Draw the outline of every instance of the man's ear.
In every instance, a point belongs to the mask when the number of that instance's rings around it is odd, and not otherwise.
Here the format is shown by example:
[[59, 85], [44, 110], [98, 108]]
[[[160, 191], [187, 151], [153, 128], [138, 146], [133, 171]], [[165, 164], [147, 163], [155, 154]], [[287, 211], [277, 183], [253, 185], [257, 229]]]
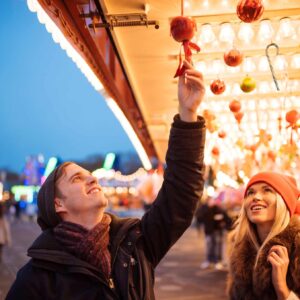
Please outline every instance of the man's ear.
[[54, 201], [55, 205], [55, 209], [56, 213], [66, 212], [66, 209], [64, 205], [64, 201], [63, 201], [57, 197], [55, 197]]

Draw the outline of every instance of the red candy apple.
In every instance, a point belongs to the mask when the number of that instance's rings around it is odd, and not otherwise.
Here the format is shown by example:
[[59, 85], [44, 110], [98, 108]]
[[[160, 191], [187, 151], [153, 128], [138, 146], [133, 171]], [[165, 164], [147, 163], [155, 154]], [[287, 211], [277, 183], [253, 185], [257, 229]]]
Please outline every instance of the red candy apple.
[[[185, 59], [190, 62], [191, 62], [192, 53], [192, 49], [198, 52], [200, 51], [200, 47], [196, 44], [190, 41], [193, 37], [195, 33], [196, 29], [196, 23], [193, 19], [186, 17], [182, 16], [178, 16], [174, 18], [173, 18], [170, 25], [171, 27], [170, 29], [172, 37], [178, 42], [182, 43], [184, 49]], [[176, 72], [174, 77], [181, 76], [184, 72], [186, 68], [182, 65], [181, 51], [180, 50], [179, 59], [179, 65]]]
[[178, 16], [174, 18], [173, 18], [171, 22], [171, 34], [174, 39], [178, 42], [188, 41], [192, 39], [195, 33], [196, 29], [196, 23], [193, 19], [186, 17], [182, 16]]

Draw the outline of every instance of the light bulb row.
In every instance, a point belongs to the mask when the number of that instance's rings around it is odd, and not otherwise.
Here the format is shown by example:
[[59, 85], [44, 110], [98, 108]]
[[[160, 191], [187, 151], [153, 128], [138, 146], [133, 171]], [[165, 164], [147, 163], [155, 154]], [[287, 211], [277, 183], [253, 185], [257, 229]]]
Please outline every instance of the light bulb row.
[[198, 33], [195, 39], [201, 46], [205, 46], [207, 44], [218, 43], [230, 43], [232, 44], [237, 40], [249, 45], [255, 37], [258, 42], [262, 42], [274, 40], [278, 42], [287, 40], [293, 40], [297, 43], [297, 37], [300, 37], [300, 30], [299, 26], [300, 20], [293, 20], [288, 17], [284, 17], [278, 21], [273, 21], [266, 19], [260, 21], [257, 29], [256, 24], [240, 22], [238, 25], [228, 22], [223, 23], [217, 26], [207, 23], [201, 25]]
[[[271, 79], [271, 73], [269, 81], [260, 81], [256, 83], [256, 88], [251, 92], [246, 94], [242, 91], [240, 87], [240, 83], [226, 83], [226, 88], [224, 92], [220, 95], [216, 95], [211, 92], [209, 85], [206, 85], [206, 89], [207, 97], [213, 99], [231, 96], [234, 97], [241, 97], [249, 94], [254, 96], [256, 95], [267, 94], [271, 93], [276, 92], [276, 88], [274, 83]], [[277, 80], [280, 91], [289, 92], [300, 92], [300, 80], [294, 80]]]
[[[196, 69], [206, 74], [211, 75], [216, 75], [227, 72], [228, 73], [233, 74], [241, 72], [248, 73], [257, 71], [262, 72], [269, 72], [270, 70], [268, 60], [266, 56], [262, 56], [258, 57], [245, 57], [242, 64], [240, 66], [234, 67], [227, 66], [222, 59], [216, 59], [209, 61], [198, 60], [195, 64]], [[292, 69], [300, 69], [300, 52], [292, 55], [277, 55], [273, 60], [272, 64], [275, 71], [285, 71], [289, 68]]]

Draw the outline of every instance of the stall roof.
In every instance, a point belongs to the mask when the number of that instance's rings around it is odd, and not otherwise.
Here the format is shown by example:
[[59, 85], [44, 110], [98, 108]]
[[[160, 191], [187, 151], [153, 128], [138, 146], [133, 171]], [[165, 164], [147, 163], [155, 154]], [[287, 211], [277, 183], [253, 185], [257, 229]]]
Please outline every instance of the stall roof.
[[[245, 157], [245, 152], [259, 146], [275, 152], [290, 139], [291, 135], [285, 119], [286, 111], [300, 108], [300, 2], [296, 0], [284, 1], [275, 0], [263, 1], [265, 9], [260, 20], [250, 24], [243, 23], [236, 15], [237, 1], [226, 0], [208, 1], [184, 0], [184, 14], [196, 20], [198, 29], [194, 40], [201, 48], [200, 53], [192, 55], [195, 67], [203, 72], [207, 89], [206, 98], [199, 111], [206, 116], [208, 125], [207, 154], [215, 147], [219, 148], [218, 163], [224, 163]], [[52, 0], [38, 0], [45, 11], [61, 30], [68, 40], [89, 65], [103, 85], [106, 97], [114, 99], [132, 126], [148, 157], [157, 157], [163, 162], [166, 152], [170, 125], [178, 107], [177, 94], [177, 81], [173, 76], [177, 67], [180, 45], [170, 35], [170, 20], [181, 13], [181, 1], [167, 0], [130, 0], [79, 0], [73, 1]], [[224, 64], [223, 53], [233, 47], [244, 52], [244, 62], [238, 67], [230, 67]], [[234, 99], [240, 101], [244, 115], [239, 125], [227, 105]], [[240, 81], [247, 75], [256, 80], [256, 89], [250, 93], [243, 93], [240, 88]], [[278, 56], [274, 45], [270, 47], [270, 57], [278, 83], [279, 91], [276, 89], [265, 53], [266, 46], [274, 42], [279, 48]], [[223, 79], [227, 88], [222, 95], [214, 95], [209, 88], [212, 80]], [[207, 162], [211, 163], [216, 158], [212, 155], [206, 155]], [[221, 130], [228, 134], [225, 138], [220, 138], [218, 134]], [[297, 143], [299, 138], [295, 130], [292, 134]], [[29, 3], [37, 0], [28, 0]]]

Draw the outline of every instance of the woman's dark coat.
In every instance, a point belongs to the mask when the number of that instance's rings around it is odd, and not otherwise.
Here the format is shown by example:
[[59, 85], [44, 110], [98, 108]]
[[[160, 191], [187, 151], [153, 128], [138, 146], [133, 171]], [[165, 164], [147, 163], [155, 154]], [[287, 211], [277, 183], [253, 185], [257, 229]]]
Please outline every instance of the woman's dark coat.
[[164, 182], [156, 200], [149, 211], [140, 219], [122, 219], [112, 216], [110, 232], [110, 249], [112, 260], [112, 278], [107, 282], [98, 269], [64, 251], [63, 247], [56, 241], [52, 229], [44, 231], [33, 244], [27, 252], [31, 259], [18, 273], [16, 280], [7, 296], [7, 300], [18, 299], [58, 300], [129, 299], [142, 299], [147, 300], [154, 299], [154, 269], [166, 253], [185, 231], [191, 223], [196, 206], [201, 196], [203, 188], [203, 152], [205, 136], [204, 120], [200, 117], [197, 123], [184, 123], [176, 116], [171, 130], [168, 150], [166, 158], [167, 166], [164, 177]]

